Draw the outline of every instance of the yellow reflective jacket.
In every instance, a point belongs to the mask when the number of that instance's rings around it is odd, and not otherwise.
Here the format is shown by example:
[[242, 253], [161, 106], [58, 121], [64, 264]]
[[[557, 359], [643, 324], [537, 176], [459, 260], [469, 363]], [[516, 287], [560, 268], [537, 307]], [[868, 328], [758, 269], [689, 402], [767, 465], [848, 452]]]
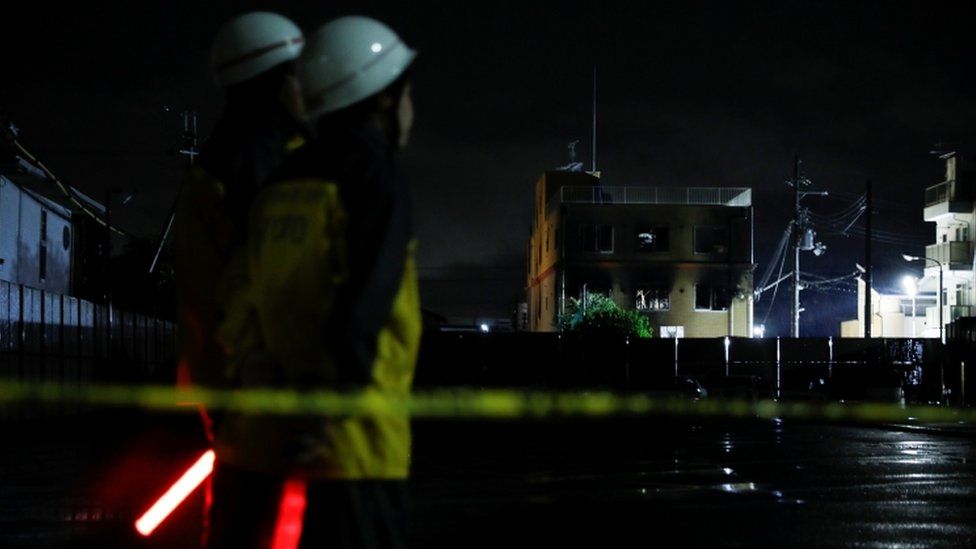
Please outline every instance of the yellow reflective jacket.
[[280, 108], [273, 107], [265, 112], [235, 110], [223, 117], [205, 144], [198, 162], [188, 173], [181, 187], [175, 211], [173, 232], [177, 295], [179, 304], [177, 342], [181, 376], [191, 378], [180, 380], [208, 386], [226, 387], [235, 385], [234, 374], [227, 365], [226, 350], [216, 334], [226, 312], [246, 286], [246, 258], [243, 248], [250, 205], [261, 184], [288, 154], [301, 147], [303, 139], [296, 135], [296, 126]]
[[[221, 328], [245, 386], [290, 388], [300, 393], [307, 390], [360, 390], [379, 397], [407, 397], [411, 388], [421, 333], [421, 318], [407, 190], [373, 134], [368, 131], [315, 142], [297, 153], [258, 195], [251, 212], [247, 247], [249, 280], [247, 299], [238, 300]], [[406, 413], [353, 417], [278, 417], [239, 413], [228, 415], [218, 432], [216, 449], [220, 460], [246, 469], [328, 479], [404, 479], [409, 474], [410, 420]]]

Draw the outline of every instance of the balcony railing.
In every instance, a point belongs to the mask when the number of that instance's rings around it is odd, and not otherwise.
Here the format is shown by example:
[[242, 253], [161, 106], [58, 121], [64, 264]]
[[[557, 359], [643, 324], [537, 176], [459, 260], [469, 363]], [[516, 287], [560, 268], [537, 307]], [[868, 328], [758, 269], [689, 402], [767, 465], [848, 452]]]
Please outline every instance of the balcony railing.
[[[963, 317], [972, 317], [974, 312], [975, 307], [968, 305], [945, 305], [944, 310], [948, 315], [946, 322], [953, 322]], [[938, 319], [939, 307], [936, 305], [928, 307], [925, 311], [926, 324], [937, 329], [939, 325]]]
[[973, 204], [973, 193], [971, 184], [967, 182], [961, 182], [954, 180], [948, 180], [925, 189], [925, 205], [922, 217], [927, 221], [936, 221], [943, 216], [950, 214], [971, 212]]
[[674, 205], [711, 205], [741, 207], [751, 206], [751, 188], [715, 187], [649, 187], [565, 186], [560, 188], [559, 199], [561, 203], [605, 204], [651, 204]]
[[925, 206], [931, 206], [948, 200], [949, 198], [950, 182], [946, 181], [936, 185], [926, 188], [925, 193]]
[[[962, 241], [957, 242], [947, 242], [926, 246], [926, 257], [938, 261], [952, 269], [971, 269], [973, 265], [973, 251], [971, 242]], [[933, 266], [931, 263], [927, 266]]]

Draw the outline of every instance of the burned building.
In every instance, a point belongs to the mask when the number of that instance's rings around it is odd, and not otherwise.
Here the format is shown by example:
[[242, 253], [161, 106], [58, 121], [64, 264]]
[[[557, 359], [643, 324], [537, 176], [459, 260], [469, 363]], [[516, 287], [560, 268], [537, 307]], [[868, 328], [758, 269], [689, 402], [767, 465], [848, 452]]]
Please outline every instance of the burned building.
[[555, 331], [559, 316], [566, 311], [568, 300], [598, 293], [611, 296], [620, 307], [635, 309], [648, 316], [656, 337], [684, 337], [751, 336], [753, 319], [753, 213], [750, 188], [615, 187], [602, 185], [598, 176], [586, 172], [548, 171], [536, 182], [534, 220], [527, 251], [527, 295], [530, 331]]

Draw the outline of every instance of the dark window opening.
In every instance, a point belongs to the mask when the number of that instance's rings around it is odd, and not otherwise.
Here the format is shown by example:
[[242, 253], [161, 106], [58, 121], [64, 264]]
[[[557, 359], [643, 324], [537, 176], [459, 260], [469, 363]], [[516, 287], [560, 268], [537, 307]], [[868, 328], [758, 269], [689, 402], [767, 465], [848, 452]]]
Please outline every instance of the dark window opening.
[[694, 252], [700, 254], [719, 254], [726, 253], [728, 248], [728, 232], [725, 227], [705, 226], [696, 226], [694, 230]]
[[653, 227], [649, 225], [636, 225], [636, 231], [637, 247], [638, 251], [648, 252], [669, 251], [669, 227]]
[[613, 225], [600, 225], [586, 224], [580, 226], [581, 246], [583, 251], [606, 253], [613, 253]]
[[47, 246], [42, 244], [39, 251], [39, 277], [42, 282], [46, 279], [47, 261]]
[[727, 310], [731, 303], [731, 292], [726, 288], [720, 286], [716, 286], [701, 284], [695, 284], [695, 310], [704, 310], [723, 311]]
[[45, 210], [41, 210], [40, 221], [40, 232], [39, 255], [39, 277], [42, 282], [46, 279], [47, 257], [47, 213]]

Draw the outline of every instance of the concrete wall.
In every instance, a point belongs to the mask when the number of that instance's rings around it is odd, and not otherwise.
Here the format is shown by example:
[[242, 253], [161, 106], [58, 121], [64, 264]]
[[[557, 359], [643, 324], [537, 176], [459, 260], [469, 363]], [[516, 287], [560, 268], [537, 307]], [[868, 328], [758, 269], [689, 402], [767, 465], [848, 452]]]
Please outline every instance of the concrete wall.
[[560, 305], [559, 300], [564, 267], [561, 261], [565, 235], [561, 228], [561, 219], [559, 210], [547, 210], [546, 202], [558, 191], [559, 186], [566, 184], [592, 184], [597, 180], [585, 174], [568, 172], [554, 174], [548, 173], [537, 181], [535, 191], [536, 202], [533, 217], [533, 229], [529, 240], [527, 280], [526, 286], [529, 309], [529, 331], [553, 332], [557, 328]]

